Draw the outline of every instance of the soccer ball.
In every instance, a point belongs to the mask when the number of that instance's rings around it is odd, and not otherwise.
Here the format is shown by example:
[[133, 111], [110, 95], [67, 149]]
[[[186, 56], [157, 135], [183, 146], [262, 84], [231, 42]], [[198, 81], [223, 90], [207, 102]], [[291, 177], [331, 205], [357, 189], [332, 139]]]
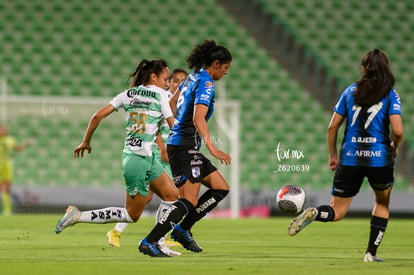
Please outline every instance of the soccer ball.
[[300, 187], [295, 185], [286, 185], [278, 191], [276, 201], [279, 208], [284, 212], [290, 215], [294, 215], [300, 213], [303, 209], [305, 201], [305, 194], [304, 190]]

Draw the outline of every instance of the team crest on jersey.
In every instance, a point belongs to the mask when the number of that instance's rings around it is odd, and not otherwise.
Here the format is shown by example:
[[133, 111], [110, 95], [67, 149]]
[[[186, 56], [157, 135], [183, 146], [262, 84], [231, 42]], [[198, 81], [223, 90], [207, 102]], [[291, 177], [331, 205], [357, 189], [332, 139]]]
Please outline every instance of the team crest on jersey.
[[199, 167], [194, 167], [190, 170], [192, 170], [192, 174], [194, 178], [198, 178], [200, 175], [201, 174], [200, 169]]

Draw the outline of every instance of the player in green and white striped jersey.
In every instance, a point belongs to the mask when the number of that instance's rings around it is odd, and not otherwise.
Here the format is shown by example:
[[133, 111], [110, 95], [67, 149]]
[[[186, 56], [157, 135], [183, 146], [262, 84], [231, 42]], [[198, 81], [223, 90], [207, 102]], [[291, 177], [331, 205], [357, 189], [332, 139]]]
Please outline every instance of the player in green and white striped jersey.
[[[162, 121], [166, 120], [170, 126], [173, 124], [174, 118], [170, 109], [168, 96], [164, 89], [168, 86], [169, 72], [167, 62], [160, 59], [150, 61], [146, 60], [141, 61], [132, 75], [133, 79], [131, 87], [118, 95], [108, 104], [94, 114], [90, 120], [81, 144], [74, 149], [74, 157], [83, 157], [85, 151], [91, 152], [90, 142], [94, 132], [104, 118], [120, 108], [125, 109], [126, 133], [125, 144], [122, 159], [122, 168], [125, 181], [126, 199], [125, 208], [114, 207], [85, 211], [80, 211], [74, 206], [69, 206], [65, 214], [58, 222], [55, 229], [56, 234], [60, 233], [66, 227], [79, 223], [137, 222], [150, 198], [150, 190], [156, 194], [164, 201], [173, 202], [178, 199], [178, 192], [171, 179], [162, 168], [152, 152], [152, 147]], [[145, 254], [157, 257], [169, 257], [162, 252], [157, 244], [149, 244]]]
[[[153, 146], [153, 153], [155, 158], [161, 165], [168, 175], [172, 178], [172, 174], [168, 159], [168, 153], [167, 155], [166, 145], [170, 131], [169, 125], [165, 119], [159, 128], [157, 137]], [[164, 92], [171, 98], [172, 92], [176, 91], [180, 83], [186, 78], [187, 74], [186, 70], [180, 69], [175, 69], [172, 73], [169, 80], [169, 88]], [[106, 235], [108, 240], [109, 245], [116, 247], [120, 247], [120, 238], [121, 234], [130, 223], [117, 223], [114, 228], [108, 231]], [[166, 254], [172, 256], [177, 255], [181, 255], [181, 253], [173, 250], [168, 247], [174, 245], [181, 245], [177, 243], [168, 240], [164, 237], [160, 239], [159, 244], [162, 251]], [[160, 219], [163, 213], [171, 206], [172, 202], [161, 200], [159, 207], [156, 213], [156, 222]]]

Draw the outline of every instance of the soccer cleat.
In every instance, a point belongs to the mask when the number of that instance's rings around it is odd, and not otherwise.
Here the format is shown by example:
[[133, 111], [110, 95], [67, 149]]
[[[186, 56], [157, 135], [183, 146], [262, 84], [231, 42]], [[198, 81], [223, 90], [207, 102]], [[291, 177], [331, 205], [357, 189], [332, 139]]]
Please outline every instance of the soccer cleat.
[[78, 222], [80, 217], [81, 212], [74, 206], [68, 206], [65, 214], [58, 222], [55, 229], [55, 233], [58, 234], [64, 229], [69, 226], [72, 226]]
[[171, 233], [171, 238], [176, 241], [180, 243], [186, 249], [197, 253], [202, 252], [202, 248], [198, 245], [194, 239], [193, 240], [192, 233], [188, 230], [183, 230], [180, 225], [176, 225]]
[[[169, 248], [166, 242], [166, 238], [164, 237], [163, 237], [158, 241], [159, 246], [161, 250], [161, 251], [170, 256], [177, 256], [181, 255], [181, 253], [176, 251]], [[180, 245], [179, 242], [178, 244]]]
[[179, 256], [182, 254], [179, 252], [171, 249], [167, 246], [165, 245], [161, 245], [159, 246], [161, 251], [165, 254], [169, 256]]
[[372, 255], [370, 252], [367, 252], [364, 257], [364, 262], [383, 262], [383, 260], [382, 259]]
[[294, 236], [309, 224], [313, 221], [314, 221], [319, 211], [315, 208], [311, 208], [311, 207], [306, 209], [303, 213], [299, 215], [291, 221], [289, 226], [288, 229], [288, 233], [290, 236]]
[[161, 251], [160, 247], [159, 247], [158, 243], [148, 243], [145, 237], [144, 239], [142, 239], [138, 246], [138, 250], [145, 255], [148, 255], [152, 257], [170, 257], [170, 256]]
[[120, 240], [121, 232], [118, 231], [114, 229], [113, 229], [109, 231], [108, 231], [106, 235], [108, 240], [108, 244], [114, 247], [120, 247]]
[[166, 239], [165, 237], [165, 245], [169, 247], [174, 246], [180, 246], [182, 245], [178, 242], [174, 241], [171, 239], [167, 237]]

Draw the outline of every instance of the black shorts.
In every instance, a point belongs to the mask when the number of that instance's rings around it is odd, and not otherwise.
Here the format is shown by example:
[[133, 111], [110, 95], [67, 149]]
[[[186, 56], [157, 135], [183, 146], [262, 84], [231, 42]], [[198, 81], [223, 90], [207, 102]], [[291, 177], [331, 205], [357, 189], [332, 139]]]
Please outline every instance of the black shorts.
[[394, 181], [394, 167], [393, 165], [382, 167], [375, 167], [353, 166], [345, 166], [339, 165], [335, 173], [333, 182], [333, 186], [331, 194], [335, 196], [346, 198], [355, 196], [359, 191], [365, 177], [367, 177], [369, 183], [373, 190], [385, 190], [389, 188], [393, 185]]
[[167, 144], [167, 150], [174, 183], [177, 187], [181, 186], [187, 179], [194, 183], [199, 183], [205, 177], [218, 169], [212, 164], [210, 160], [205, 157], [201, 152], [196, 149], [183, 146], [171, 145]]

